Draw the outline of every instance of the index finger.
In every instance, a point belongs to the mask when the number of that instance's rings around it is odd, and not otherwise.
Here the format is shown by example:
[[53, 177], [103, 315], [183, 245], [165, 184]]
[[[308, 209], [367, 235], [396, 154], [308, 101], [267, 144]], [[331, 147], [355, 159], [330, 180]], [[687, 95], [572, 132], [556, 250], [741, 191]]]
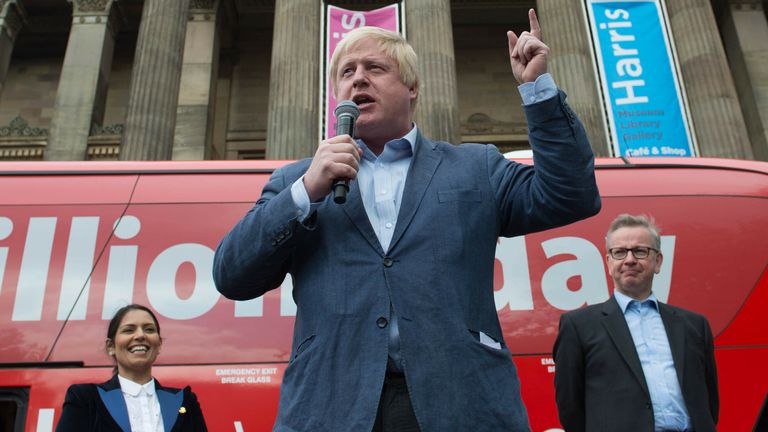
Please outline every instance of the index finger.
[[532, 7], [529, 11], [530, 33], [538, 39], [541, 40], [541, 32], [539, 22], [535, 11]]

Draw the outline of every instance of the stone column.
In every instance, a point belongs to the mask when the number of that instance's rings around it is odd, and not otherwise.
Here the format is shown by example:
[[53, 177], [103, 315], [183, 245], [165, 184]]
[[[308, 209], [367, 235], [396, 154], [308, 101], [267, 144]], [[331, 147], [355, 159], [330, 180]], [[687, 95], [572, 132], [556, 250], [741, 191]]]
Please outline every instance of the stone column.
[[710, 0], [667, 0], [666, 4], [693, 121], [693, 128], [696, 135], [701, 156], [751, 159], [753, 155], [737, 94], [715, 20]]
[[0, 93], [2, 93], [10, 62], [11, 56], [14, 46], [16, 37], [26, 21], [26, 12], [16, 0], [4, 1], [0, 0]]
[[598, 88], [599, 80], [595, 73], [594, 62], [588, 28], [583, 8], [582, 2], [570, 0], [537, 0], [537, 13], [542, 29], [542, 39], [550, 48], [549, 70], [558, 86], [568, 94], [568, 103], [572, 107], [584, 124], [589, 140], [594, 152], [597, 156], [610, 156], [612, 152], [607, 137], [607, 123], [604, 116]]
[[318, 123], [320, 22], [321, 2], [314, 0], [276, 0], [270, 76], [266, 153], [266, 159], [296, 159], [313, 155], [319, 144], [319, 132]]
[[171, 158], [178, 100], [187, 20], [188, 22], [190, 0], [145, 0], [140, 24], [135, 57], [132, 73], [125, 127], [120, 153], [120, 160], [167, 160]]
[[45, 160], [85, 160], [87, 155], [88, 136], [93, 125], [101, 125], [104, 111], [108, 83], [112, 65], [114, 42], [118, 21], [116, 17], [117, 7], [112, 0], [97, 2], [85, 0], [73, 0], [73, 19], [63, 66], [61, 71], [51, 124], [48, 146], [45, 152]]
[[213, 115], [216, 85], [216, 80], [218, 73], [219, 43], [217, 14], [219, 7], [219, 0], [192, 0], [189, 22], [187, 24], [177, 112], [172, 156], [173, 160], [201, 160], [210, 158], [212, 147], [213, 125]]
[[728, 54], [735, 83], [745, 120], [754, 156], [758, 160], [768, 161], [768, 24], [761, 0], [731, 0], [723, 17], [721, 25], [725, 48]]
[[405, 9], [407, 38], [419, 57], [420, 86], [416, 114], [416, 122], [423, 133], [432, 139], [447, 141], [456, 144], [461, 144], [455, 57], [450, 4], [450, 0], [421, 0], [405, 2]]

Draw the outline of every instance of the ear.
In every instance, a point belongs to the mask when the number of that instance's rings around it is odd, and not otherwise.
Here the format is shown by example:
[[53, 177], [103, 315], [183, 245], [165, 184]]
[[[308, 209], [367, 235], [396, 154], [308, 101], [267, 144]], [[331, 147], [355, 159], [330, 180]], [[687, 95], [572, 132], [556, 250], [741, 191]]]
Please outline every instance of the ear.
[[114, 350], [114, 342], [111, 338], [106, 338], [105, 341], [105, 347], [106, 351], [109, 356], [113, 356], [115, 355]]
[[416, 82], [409, 88], [409, 96], [412, 102], [416, 100], [418, 98], [419, 92], [419, 84], [420, 83]]
[[663, 260], [663, 254], [660, 252], [658, 252], [656, 258], [654, 273], [656, 274], [660, 273], [661, 268]]

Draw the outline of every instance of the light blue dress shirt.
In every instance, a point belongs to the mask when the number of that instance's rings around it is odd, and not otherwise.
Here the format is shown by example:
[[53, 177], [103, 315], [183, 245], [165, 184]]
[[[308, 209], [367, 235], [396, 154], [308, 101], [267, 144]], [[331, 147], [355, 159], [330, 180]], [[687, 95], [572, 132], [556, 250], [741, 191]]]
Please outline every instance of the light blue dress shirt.
[[[407, 174], [415, 149], [418, 128], [415, 126], [402, 138], [387, 142], [381, 154], [377, 156], [368, 148], [362, 140], [356, 140], [363, 151], [356, 179], [368, 218], [379, 240], [383, 250], [387, 252], [393, 235], [400, 207]], [[546, 100], [557, 95], [558, 91], [553, 79], [548, 72], [538, 77], [535, 82], [521, 84], [518, 88], [524, 105], [529, 105]], [[301, 176], [290, 188], [299, 221], [304, 222], [316, 209], [321, 202], [311, 204]], [[390, 365], [399, 371], [403, 370], [400, 353], [399, 334], [397, 319], [390, 304], [389, 349]]]
[[667, 334], [660, 314], [656, 297], [652, 293], [643, 303], [633, 299], [615, 290], [614, 295], [620, 307], [623, 312], [635, 345], [650, 394], [654, 413], [655, 431], [676, 430], [684, 431], [691, 430], [692, 425], [684, 402], [672, 355]]

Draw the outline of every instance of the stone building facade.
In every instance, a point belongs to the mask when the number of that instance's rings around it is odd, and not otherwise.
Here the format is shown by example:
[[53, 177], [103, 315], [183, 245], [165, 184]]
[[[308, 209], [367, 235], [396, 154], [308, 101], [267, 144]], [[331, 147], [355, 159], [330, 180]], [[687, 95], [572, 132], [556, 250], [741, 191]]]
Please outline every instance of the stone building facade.
[[[0, 160], [116, 160], [293, 159], [311, 155], [319, 141], [321, 88], [320, 84], [323, 2], [315, 0], [0, 0]], [[583, 6], [579, 0], [404, 0], [402, 9], [408, 38], [419, 53], [422, 83], [416, 122], [429, 137], [457, 142], [492, 142], [504, 150], [527, 149], [526, 124], [508, 62], [505, 30], [523, 31], [528, 27], [526, 10], [535, 6], [542, 24], [544, 41], [552, 48], [550, 68], [558, 84], [569, 94], [569, 101], [585, 123], [596, 155], [612, 155]], [[700, 156], [768, 160], [768, 0], [666, 0], [666, 7]], [[385, 6], [395, 0], [328, 0], [332, 4], [348, 9], [367, 10]]]

